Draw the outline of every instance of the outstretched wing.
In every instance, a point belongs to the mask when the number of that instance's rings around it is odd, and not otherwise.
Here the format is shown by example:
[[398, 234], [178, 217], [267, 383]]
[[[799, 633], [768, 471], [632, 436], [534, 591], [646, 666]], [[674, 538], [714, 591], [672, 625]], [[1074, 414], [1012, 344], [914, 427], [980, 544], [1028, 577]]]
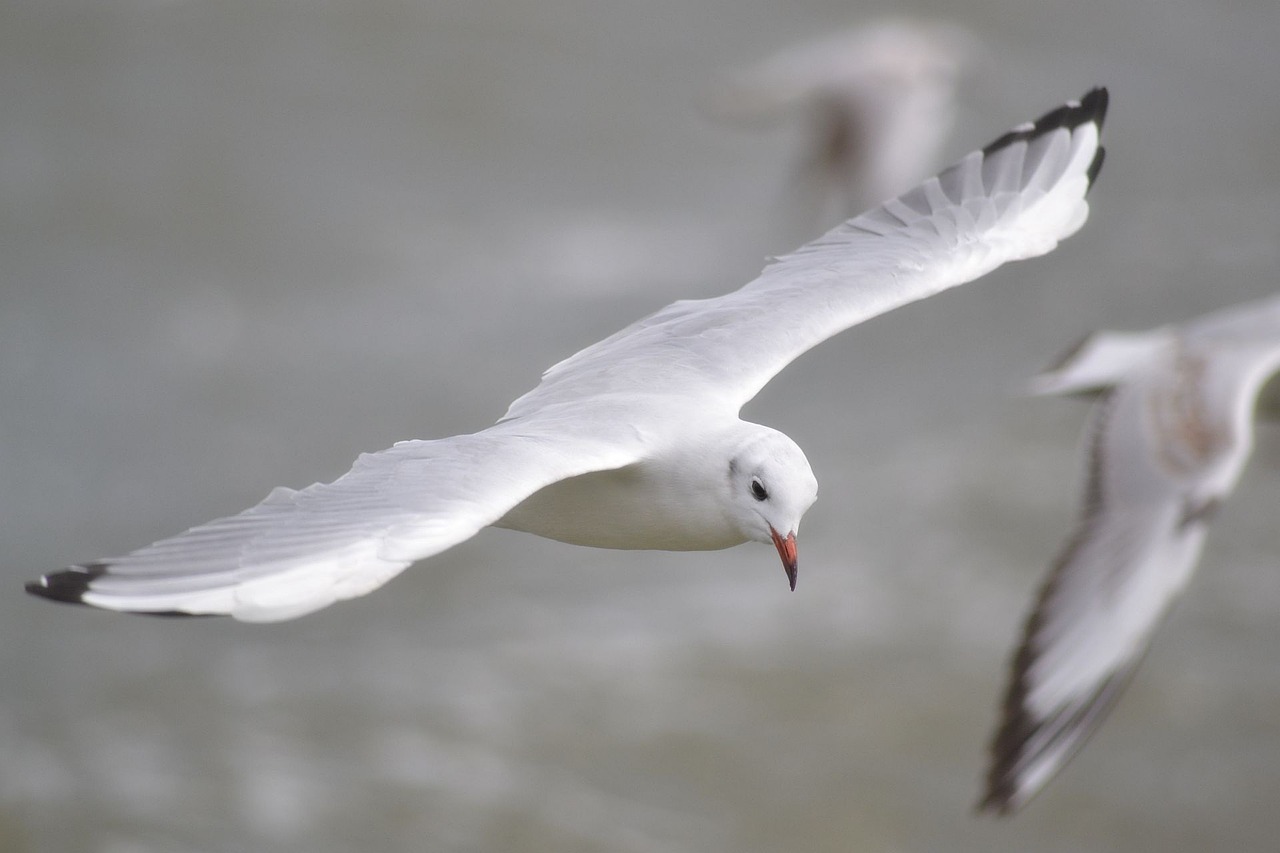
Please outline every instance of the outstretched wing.
[[1238, 481], [1253, 444], [1253, 406], [1262, 387], [1280, 365], [1280, 297], [1274, 296], [1203, 316], [1184, 325], [1139, 332], [1100, 332], [1088, 337], [1056, 366], [1036, 379], [1035, 390], [1044, 394], [1101, 390], [1088, 441], [1089, 466], [1083, 518], [1046, 580], [1023, 630], [991, 756], [981, 810], [1009, 814], [1027, 803], [1091, 736], [1120, 697], [1142, 658], [1158, 625], [1196, 569], [1210, 518]]
[[991, 763], [981, 810], [1010, 814], [1022, 806], [1051, 779], [1101, 724], [1137, 668], [1161, 619], [1186, 585], [1199, 560], [1209, 520], [1238, 480], [1252, 444], [1252, 408], [1259, 389], [1280, 362], [1280, 341], [1273, 318], [1267, 335], [1259, 335], [1260, 318], [1247, 311], [1236, 311], [1234, 327], [1220, 321], [1226, 314], [1212, 315], [1194, 338], [1167, 328], [1143, 334], [1097, 335], [1060, 368], [1045, 375], [1040, 389], [1071, 393], [1081, 387], [1107, 386], [1094, 413], [1089, 442], [1089, 467], [1083, 518], [1051, 572], [1026, 623], [1013, 665], [999, 728], [991, 746]]
[[[1159, 486], [1144, 469], [1147, 448], [1130, 448], [1143, 453], [1141, 459], [1117, 450], [1107, 434], [1110, 429], [1141, 429], [1141, 424], [1116, 424], [1115, 397], [1124, 390], [1106, 391], [1095, 413], [1084, 516], [1054, 564], [1023, 629], [1003, 704], [1001, 722], [991, 745], [991, 762], [979, 810], [1005, 814], [1018, 810], [1046, 784], [1091, 736], [1117, 701], [1142, 658], [1160, 621], [1191, 575], [1201, 552], [1207, 523], [1217, 505], [1217, 497], [1198, 497], [1170, 482]], [[1147, 497], [1116, 497], [1112, 485], [1127, 480]]]
[[643, 448], [633, 432], [596, 424], [590, 437], [572, 427], [582, 417], [558, 418], [550, 411], [538, 419], [505, 422], [479, 433], [438, 440], [401, 442], [384, 451], [361, 455], [350, 471], [330, 484], [316, 484], [299, 491], [278, 487], [263, 502], [239, 514], [207, 523], [119, 558], [93, 562], [54, 573], [27, 585], [28, 592], [52, 599], [121, 611], [171, 615], [229, 615], [244, 621], [275, 621], [293, 618], [377, 588], [412, 563], [465, 541], [538, 489], [570, 476], [620, 467], [638, 460]]
[[735, 412], [792, 360], [832, 335], [879, 314], [981, 276], [1008, 261], [1045, 254], [1078, 229], [1087, 218], [1086, 192], [1102, 165], [1100, 131], [1107, 107], [1107, 91], [1099, 89], [1012, 131], [909, 192], [838, 227], [821, 238], [771, 263], [755, 281], [724, 297], [676, 302], [549, 369], [539, 386], [512, 404], [509, 415], [521, 415], [554, 401], [624, 389], [661, 387], [669, 394], [695, 396], [705, 405], [720, 404]]
[[[332, 484], [273, 492], [263, 503], [239, 515], [213, 522], [123, 557], [71, 568], [29, 585], [29, 592], [56, 599], [137, 612], [224, 613], [248, 620], [286, 619], [374, 589], [407, 565], [464, 540], [545, 485], [571, 476], [630, 464], [642, 454], [641, 435], [671, 398], [695, 399], [713, 412], [719, 403], [735, 411], [792, 359], [834, 333], [881, 312], [981, 275], [1008, 260], [1044, 253], [1080, 226], [1088, 213], [1083, 197], [1101, 165], [1102, 151], [1097, 140], [1107, 101], [1105, 90], [1098, 90], [1010, 133], [915, 190], [851, 222], [767, 268], [758, 280], [720, 299], [676, 303], [552, 368], [538, 387], [513, 403], [502, 423], [482, 433], [429, 442], [407, 442], [360, 459], [352, 471]], [[648, 396], [650, 408], [592, 420], [584, 430], [583, 405], [609, 406], [636, 396]]]

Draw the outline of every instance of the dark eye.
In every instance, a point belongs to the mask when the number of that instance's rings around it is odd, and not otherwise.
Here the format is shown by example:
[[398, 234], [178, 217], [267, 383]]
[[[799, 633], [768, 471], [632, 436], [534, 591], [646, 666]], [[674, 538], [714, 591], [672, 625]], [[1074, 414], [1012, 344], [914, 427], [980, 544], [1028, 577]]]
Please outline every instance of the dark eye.
[[760, 480], [757, 478], [752, 480], [751, 487], [752, 493], [756, 500], [763, 501], [768, 498], [768, 493]]

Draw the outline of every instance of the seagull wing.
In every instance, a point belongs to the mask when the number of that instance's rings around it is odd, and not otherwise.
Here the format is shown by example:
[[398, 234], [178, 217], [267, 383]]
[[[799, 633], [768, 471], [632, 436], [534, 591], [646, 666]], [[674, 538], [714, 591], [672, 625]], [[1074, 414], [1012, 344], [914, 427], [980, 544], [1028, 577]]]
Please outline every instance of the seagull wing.
[[[1055, 562], [1027, 620], [1014, 660], [980, 810], [1011, 814], [1033, 797], [1087, 741], [1119, 698], [1149, 646], [1155, 629], [1192, 576], [1200, 556], [1210, 518], [1236, 484], [1252, 446], [1252, 407], [1262, 384], [1280, 362], [1280, 343], [1274, 325], [1269, 341], [1249, 331], [1252, 318], [1238, 328], [1245, 338], [1233, 340], [1215, 323], [1213, 336], [1196, 341], [1163, 329], [1146, 338], [1125, 337], [1109, 367], [1129, 374], [1113, 376], [1095, 409], [1088, 438], [1089, 467], [1082, 521]], [[1101, 377], [1105, 360], [1086, 347], [1058, 373], [1064, 376]], [[1071, 393], [1076, 386], [1068, 380], [1055, 390]], [[1138, 344], [1144, 349], [1143, 361], [1132, 357]]]
[[719, 404], [735, 412], [792, 360], [838, 332], [889, 310], [974, 279], [1009, 261], [1045, 254], [1083, 225], [1089, 211], [1085, 196], [1103, 161], [1100, 132], [1107, 105], [1107, 91], [1098, 89], [1012, 131], [909, 192], [843, 224], [795, 252], [772, 262], [754, 282], [719, 298], [678, 301], [550, 368], [539, 386], [511, 405], [510, 416], [525, 414], [551, 402], [627, 389], [662, 387], [668, 394], [695, 397], [705, 406]]
[[1083, 197], [1102, 162], [1099, 134], [1108, 98], [1100, 89], [1007, 134], [946, 172], [769, 266], [758, 280], [720, 299], [676, 303], [549, 369], [539, 386], [513, 403], [503, 421], [482, 433], [429, 442], [409, 442], [360, 458], [351, 472], [331, 484], [274, 492], [258, 506], [127, 555], [54, 573], [28, 586], [33, 594], [112, 609], [157, 613], [223, 613], [247, 620], [289, 619], [375, 588], [409, 564], [465, 540], [545, 485], [579, 474], [625, 466], [644, 457], [646, 437], [671, 434], [673, 418], [682, 413], [713, 416], [738, 409], [791, 360], [831, 335], [871, 316], [981, 275], [1008, 260], [1041, 254], [1081, 226], [1088, 213]]
[[[1010, 814], [1020, 808], [1050, 780], [1096, 730], [1119, 697], [1141, 659], [1160, 620], [1191, 575], [1201, 550], [1211, 503], [1196, 505], [1172, 483], [1162, 488], [1145, 479], [1146, 471], [1128, 471], [1136, 457], [1127, 452], [1115, 454], [1107, 430], [1117, 419], [1118, 390], [1111, 390], [1098, 402], [1094, 417], [1084, 517], [1053, 565], [1024, 627], [1003, 705], [1001, 724], [993, 741], [986, 790], [979, 810]], [[1109, 484], [1135, 474], [1147, 499], [1119, 502], [1111, 496]], [[1136, 448], [1146, 460], [1146, 448]]]
[[[53, 573], [27, 585], [28, 592], [48, 598], [114, 610], [169, 615], [229, 615], [245, 621], [276, 621], [301, 616], [337, 601], [369, 593], [411, 564], [466, 540], [541, 487], [575, 475], [625, 466], [640, 459], [645, 448], [634, 430], [620, 426], [604, 411], [598, 420], [579, 410], [564, 418], [551, 409], [540, 417], [504, 422], [482, 432], [437, 440], [404, 441], [384, 451], [361, 455], [348, 473], [329, 484], [316, 484], [298, 491], [278, 487], [262, 502], [240, 514], [209, 522], [116, 559], [95, 562]], [[590, 434], [580, 427], [592, 423]]]

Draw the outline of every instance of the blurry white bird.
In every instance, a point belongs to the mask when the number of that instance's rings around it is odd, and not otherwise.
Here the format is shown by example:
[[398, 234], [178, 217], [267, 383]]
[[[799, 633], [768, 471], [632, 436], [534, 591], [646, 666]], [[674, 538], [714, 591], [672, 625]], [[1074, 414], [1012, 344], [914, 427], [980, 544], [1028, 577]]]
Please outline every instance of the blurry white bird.
[[717, 116], [736, 121], [776, 120], [794, 114], [807, 123], [807, 146], [795, 179], [802, 206], [825, 222], [843, 219], [908, 189], [936, 168], [943, 145], [951, 131], [955, 116], [955, 91], [959, 77], [979, 51], [977, 39], [956, 25], [896, 18], [796, 45], [724, 79], [712, 94], [710, 107]]
[[149, 613], [222, 614], [256, 622], [292, 618], [373, 590], [415, 561], [440, 553], [493, 524], [579, 545], [632, 549], [708, 550], [754, 541], [775, 544], [794, 589], [798, 522], [816, 497], [816, 482], [802, 451], [783, 433], [738, 419], [738, 412], [782, 367], [823, 340], [868, 318], [983, 275], [1008, 261], [1044, 254], [1083, 225], [1089, 212], [1084, 196], [1102, 164], [1100, 130], [1107, 106], [1107, 91], [1099, 89], [1007, 134], [924, 184], [767, 266], [756, 281], [719, 298], [677, 302], [558, 363], [493, 426], [477, 433], [438, 440], [401, 442], [382, 452], [360, 456], [352, 470], [331, 484], [274, 491], [257, 506], [115, 559], [96, 561], [45, 576], [26, 587], [34, 595], [109, 609]]
[[1159, 622], [1186, 585], [1198, 561], [1210, 519], [1238, 481], [1252, 447], [1254, 404], [1265, 381], [1280, 368], [1280, 295], [1207, 315], [1185, 324], [1140, 332], [1099, 332], [1085, 338], [1054, 367], [1033, 380], [1033, 391], [1042, 394], [1098, 393], [1087, 436], [1087, 473], [1082, 518], [1054, 564], [1027, 620], [1013, 664], [980, 810], [1008, 814], [1020, 808], [1048, 782], [1101, 724], [1136, 670]]

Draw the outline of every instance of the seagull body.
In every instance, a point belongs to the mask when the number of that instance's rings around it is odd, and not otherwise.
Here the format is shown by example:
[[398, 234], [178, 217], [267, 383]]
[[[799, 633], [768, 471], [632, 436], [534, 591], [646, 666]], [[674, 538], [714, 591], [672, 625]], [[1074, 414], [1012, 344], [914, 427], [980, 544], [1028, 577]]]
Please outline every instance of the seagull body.
[[1001, 813], [1014, 812], [1039, 791], [1093, 733], [1117, 701], [1150, 644], [1155, 629], [1191, 577], [1201, 554], [1209, 520], [1237, 483], [1253, 445], [1253, 411], [1262, 386], [1280, 367], [1280, 296], [1210, 314], [1183, 325], [1138, 332], [1101, 332], [1088, 336], [1056, 366], [1033, 380], [1032, 391], [1043, 394], [1095, 393], [1099, 396], [1087, 434], [1088, 473], [1082, 519], [1052, 568], [1026, 624], [1014, 661], [981, 809]]
[[289, 619], [373, 590], [407, 567], [497, 525], [575, 544], [613, 548], [705, 550], [754, 541], [775, 545], [794, 589], [798, 523], [816, 496], [816, 480], [800, 447], [779, 431], [740, 420], [738, 412], [771, 378], [797, 356], [843, 329], [902, 305], [979, 277], [1008, 261], [1045, 254], [1087, 219], [1086, 193], [1102, 164], [1099, 135], [1108, 100], [1102, 88], [1012, 131], [916, 188], [767, 266], [756, 280], [722, 297], [676, 302], [557, 364], [493, 426], [476, 433], [435, 440], [406, 441], [357, 459], [351, 471], [329, 484], [274, 491], [257, 506], [116, 558], [70, 567], [27, 585], [33, 595], [112, 610], [172, 614], [226, 614], [249, 622]]
[[[803, 453], [785, 435], [755, 424], [740, 422], [728, 432], [689, 430], [698, 442], [673, 442], [641, 462], [558, 481], [536, 492], [509, 511], [496, 525], [578, 545], [615, 549], [651, 549], [660, 542], [663, 550], [718, 550], [742, 544], [750, 538], [742, 525], [727, 513], [721, 490], [705, 488], [707, 483], [725, 480], [726, 491], [749, 492], [750, 484], [733, 483], [733, 474], [773, 467], [808, 474], [809, 483], [797, 483], [794, 496], [800, 504], [787, 511], [797, 521], [816, 496], [817, 486]], [[728, 470], [722, 461], [725, 447], [735, 447]], [[788, 491], [770, 495], [771, 503], [793, 495]]]
[[797, 174], [799, 189], [825, 212], [836, 211], [841, 219], [910, 188], [937, 167], [942, 146], [954, 126], [956, 85], [961, 73], [979, 51], [976, 38], [958, 26], [936, 22], [892, 19], [792, 46], [726, 79], [712, 105], [718, 115], [741, 122], [795, 115], [807, 123], [807, 146]]

